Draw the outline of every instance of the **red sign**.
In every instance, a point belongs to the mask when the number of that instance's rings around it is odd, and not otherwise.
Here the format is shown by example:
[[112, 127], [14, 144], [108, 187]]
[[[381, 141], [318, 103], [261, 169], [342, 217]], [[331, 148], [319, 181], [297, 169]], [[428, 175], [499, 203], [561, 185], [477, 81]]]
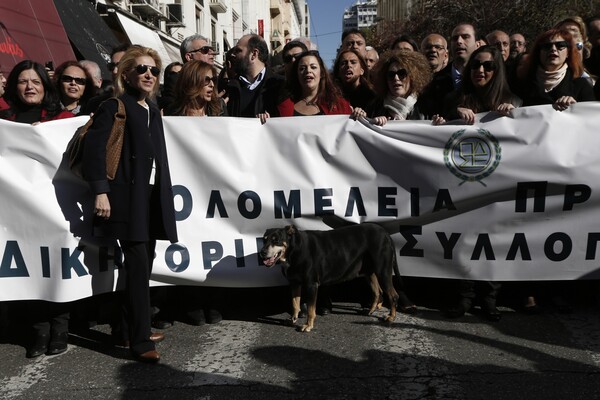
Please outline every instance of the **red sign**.
[[264, 21], [263, 19], [259, 19], [258, 22], [258, 35], [264, 38]]
[[44, 65], [47, 61], [52, 61], [56, 65], [68, 60], [76, 59], [53, 1], [43, 0], [0, 2], [0, 64], [3, 72], [9, 72], [15, 64], [25, 59], [31, 59]]

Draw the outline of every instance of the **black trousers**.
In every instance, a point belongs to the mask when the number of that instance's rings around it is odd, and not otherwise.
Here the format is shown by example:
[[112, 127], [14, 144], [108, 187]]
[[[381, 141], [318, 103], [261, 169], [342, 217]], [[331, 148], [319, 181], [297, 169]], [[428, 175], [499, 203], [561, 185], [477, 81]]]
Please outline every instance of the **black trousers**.
[[460, 280], [458, 292], [461, 299], [467, 299], [472, 302], [474, 301], [478, 294], [484, 301], [491, 301], [495, 304], [496, 298], [501, 287], [501, 283], [494, 281], [482, 281], [464, 280]]
[[59, 303], [35, 300], [35, 301], [27, 301], [28, 317], [30, 320], [34, 335], [51, 335], [53, 338], [59, 334], [68, 332], [69, 313], [71, 305], [70, 303]]
[[120, 240], [120, 244], [124, 255], [124, 269], [126, 284], [125, 291], [121, 293], [120, 306], [120, 332], [123, 340], [129, 340], [131, 351], [136, 354], [141, 354], [155, 349], [155, 344], [150, 340], [151, 328], [149, 283], [156, 241], [140, 242]]

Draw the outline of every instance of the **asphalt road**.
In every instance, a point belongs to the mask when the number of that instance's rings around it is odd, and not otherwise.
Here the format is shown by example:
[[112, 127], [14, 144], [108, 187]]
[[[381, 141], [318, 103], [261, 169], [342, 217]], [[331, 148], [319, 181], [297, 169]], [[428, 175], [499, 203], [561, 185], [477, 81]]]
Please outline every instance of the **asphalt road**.
[[22, 338], [10, 331], [0, 341], [0, 399], [206, 399], [512, 399], [600, 399], [600, 323], [597, 307], [587, 303], [578, 304], [572, 314], [561, 314], [551, 307], [537, 315], [527, 315], [502, 306], [503, 318], [500, 322], [488, 322], [475, 310], [459, 320], [448, 320], [429, 304], [420, 305], [417, 316], [400, 315], [392, 326], [382, 325], [376, 317], [362, 315], [359, 303], [335, 296], [333, 314], [317, 318], [314, 331], [302, 333], [284, 324], [288, 316], [284, 289], [237, 290], [223, 305], [224, 321], [214, 325], [194, 326], [179, 322], [165, 332], [168, 338], [157, 346], [163, 359], [157, 366], [133, 362], [127, 350], [110, 346], [109, 325], [99, 325], [88, 331], [82, 330], [71, 334], [68, 351], [59, 356], [45, 356], [32, 360], [26, 359]]

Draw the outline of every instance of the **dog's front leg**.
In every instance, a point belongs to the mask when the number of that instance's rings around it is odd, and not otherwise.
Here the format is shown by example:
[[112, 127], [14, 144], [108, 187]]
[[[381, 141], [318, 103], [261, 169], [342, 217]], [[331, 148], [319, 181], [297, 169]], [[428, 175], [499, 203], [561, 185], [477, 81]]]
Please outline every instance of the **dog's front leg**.
[[301, 285], [292, 285], [291, 289], [292, 295], [292, 316], [290, 321], [292, 326], [297, 322], [300, 311], [301, 291]]

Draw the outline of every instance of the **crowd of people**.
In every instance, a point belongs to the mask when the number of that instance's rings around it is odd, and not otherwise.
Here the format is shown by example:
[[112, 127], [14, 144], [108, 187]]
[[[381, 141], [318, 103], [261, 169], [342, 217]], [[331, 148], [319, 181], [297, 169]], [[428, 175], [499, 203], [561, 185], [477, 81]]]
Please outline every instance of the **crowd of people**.
[[[448, 36], [443, 33], [425, 33], [421, 42], [405, 34], [394, 39], [385, 50], [372, 47], [358, 28], [344, 31], [332, 71], [328, 71], [315, 45], [303, 37], [286, 43], [276, 64], [263, 37], [255, 34], [245, 35], [226, 53], [221, 71], [214, 66], [216, 53], [207, 38], [196, 34], [185, 39], [180, 46], [181, 60], [165, 66], [163, 85], [158, 84], [163, 62], [154, 50], [141, 46], [125, 44], [113, 49], [108, 67], [113, 82], [102, 81], [101, 67], [89, 60], [64, 62], [52, 71], [31, 59], [18, 63], [6, 78], [0, 73], [0, 118], [22, 123], [34, 124], [79, 115], [92, 115], [93, 121], [85, 145], [83, 175], [95, 197], [92, 234], [119, 240], [123, 253], [127, 289], [119, 297], [113, 332], [116, 344], [129, 347], [136, 359], [154, 363], [161, 358], [154, 345], [165, 337], [150, 328], [166, 329], [178, 318], [196, 325], [219, 322], [222, 318], [206, 288], [160, 288], [151, 294], [148, 284], [156, 239], [177, 241], [169, 168], [161, 116], [228, 116], [258, 118], [263, 124], [276, 117], [344, 114], [355, 119], [362, 117], [381, 127], [391, 120], [431, 120], [434, 126], [461, 119], [465, 124], [475, 124], [477, 113], [496, 112], [506, 117], [517, 107], [550, 104], [559, 112], [577, 102], [600, 100], [600, 83], [595, 80], [600, 74], [600, 17], [584, 20], [578, 16], [566, 18], [528, 42], [522, 33], [496, 30], [484, 35], [471, 23], [459, 23]], [[69, 306], [47, 302], [30, 302], [27, 315], [33, 332], [26, 357], [63, 353], [67, 349]], [[496, 322], [502, 317], [496, 306], [499, 282], [459, 281], [446, 310], [447, 317], [460, 317], [473, 307], [477, 293], [481, 295], [481, 311], [489, 319]], [[127, 116], [121, 159], [114, 180], [106, 177], [106, 144], [121, 103]], [[527, 285], [523, 295], [523, 309], [533, 313], [538, 310], [535, 285]], [[318, 312], [324, 316], [332, 308], [326, 292], [321, 293]], [[399, 310], [414, 313], [416, 306], [406, 298]], [[7, 305], [0, 303], [0, 313], [5, 324]], [[176, 304], [188, 304], [184, 310]]]

